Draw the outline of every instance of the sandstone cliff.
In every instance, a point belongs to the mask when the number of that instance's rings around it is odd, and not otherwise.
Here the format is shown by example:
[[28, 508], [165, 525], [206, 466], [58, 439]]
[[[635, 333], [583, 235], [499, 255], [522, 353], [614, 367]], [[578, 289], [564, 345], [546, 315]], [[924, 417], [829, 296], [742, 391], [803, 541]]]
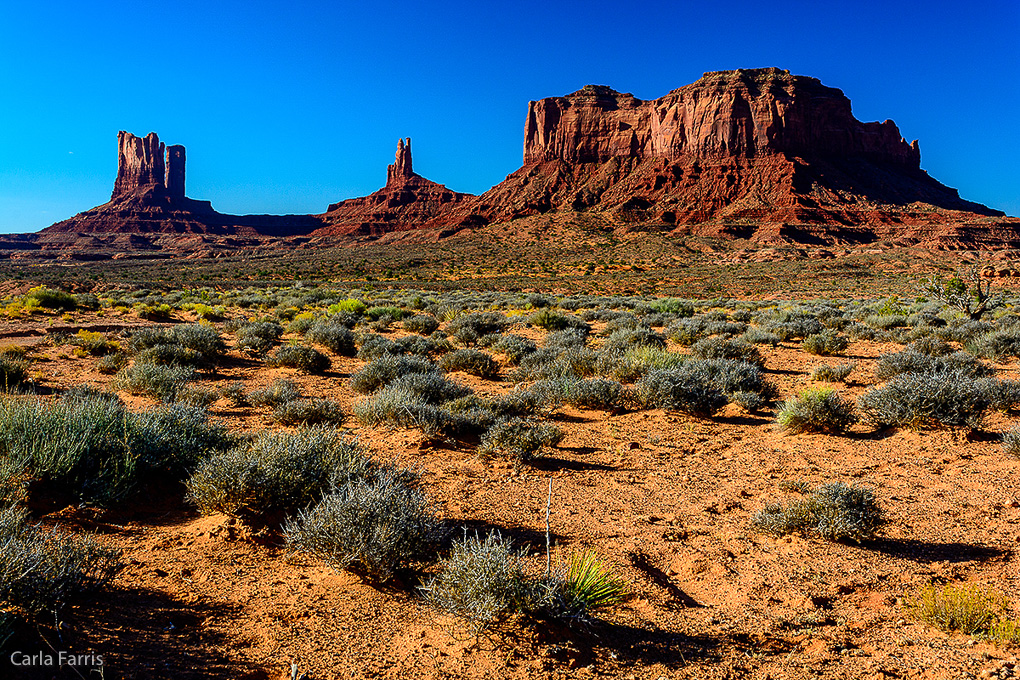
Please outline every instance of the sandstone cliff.
[[495, 187], [445, 217], [447, 222], [498, 221], [549, 211], [615, 211], [624, 220], [662, 222], [692, 233], [716, 236], [744, 235], [771, 238], [782, 225], [808, 225], [797, 232], [821, 240], [864, 241], [894, 237], [900, 224], [946, 224], [1003, 214], [964, 199], [920, 170], [920, 145], [904, 140], [894, 122], [862, 123], [852, 115], [850, 102], [839, 89], [824, 86], [817, 80], [773, 68], [706, 73], [699, 81], [647, 102], [602, 86], [587, 86], [572, 94], [530, 102], [525, 127], [524, 166]]

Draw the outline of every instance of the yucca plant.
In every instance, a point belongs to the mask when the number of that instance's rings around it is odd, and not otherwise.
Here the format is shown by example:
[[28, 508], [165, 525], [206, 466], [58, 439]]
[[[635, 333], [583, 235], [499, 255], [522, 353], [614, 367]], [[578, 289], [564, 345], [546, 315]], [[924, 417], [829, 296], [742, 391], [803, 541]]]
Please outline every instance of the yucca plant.
[[592, 549], [570, 554], [562, 580], [562, 591], [570, 608], [582, 615], [594, 610], [611, 606], [621, 602], [627, 595], [626, 582], [601, 560]]

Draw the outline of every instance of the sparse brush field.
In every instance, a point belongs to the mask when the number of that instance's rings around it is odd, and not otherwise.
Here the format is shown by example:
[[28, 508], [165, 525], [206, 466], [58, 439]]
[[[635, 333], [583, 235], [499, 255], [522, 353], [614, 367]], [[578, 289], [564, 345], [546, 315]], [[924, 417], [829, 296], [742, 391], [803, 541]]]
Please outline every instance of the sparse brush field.
[[[923, 297], [775, 301], [298, 286], [267, 289], [99, 290], [81, 295], [38, 286], [3, 300], [0, 336], [0, 636], [5, 677], [88, 677], [101, 654], [106, 678], [585, 678], [1014, 678], [1020, 634], [1020, 460], [1017, 443], [1020, 414], [1020, 300], [1010, 299], [977, 320]], [[15, 669], [11, 653], [51, 653], [62, 648], [87, 657], [74, 668]]]

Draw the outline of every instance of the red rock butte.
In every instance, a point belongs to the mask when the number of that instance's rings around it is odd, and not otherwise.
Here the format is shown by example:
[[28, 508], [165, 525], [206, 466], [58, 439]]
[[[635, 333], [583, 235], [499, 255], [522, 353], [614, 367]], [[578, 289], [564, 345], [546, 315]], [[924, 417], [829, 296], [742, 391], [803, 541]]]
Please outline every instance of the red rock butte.
[[228, 216], [213, 211], [210, 203], [184, 197], [184, 147], [163, 145], [153, 132], [142, 139], [121, 131], [118, 136], [118, 174], [110, 202], [52, 226], [40, 233], [210, 232], [277, 236], [310, 235], [329, 240], [377, 236], [398, 230], [431, 229], [442, 235], [458, 229], [550, 212], [601, 212], [624, 224], [704, 236], [748, 239], [761, 243], [867, 243], [880, 240], [903, 244], [927, 243], [941, 247], [1020, 247], [1020, 220], [963, 198], [922, 171], [918, 141], [907, 142], [893, 121], [863, 123], [853, 116], [849, 99], [839, 90], [823, 85], [819, 80], [775, 68], [712, 72], [655, 100], [644, 101], [602, 85], [589, 85], [569, 95], [530, 102], [525, 123], [523, 166], [480, 196], [456, 192], [413, 172], [410, 138], [400, 140], [384, 187], [368, 196], [332, 203], [321, 216]]
[[389, 232], [415, 229], [432, 220], [439, 219], [451, 207], [474, 197], [469, 194], [455, 192], [442, 185], [426, 179], [414, 173], [410, 138], [398, 140], [395, 162], [387, 167], [387, 181], [384, 187], [368, 196], [350, 199], [329, 205], [326, 213], [320, 217], [329, 225], [316, 231], [315, 236], [343, 236], [347, 235], [374, 236]]

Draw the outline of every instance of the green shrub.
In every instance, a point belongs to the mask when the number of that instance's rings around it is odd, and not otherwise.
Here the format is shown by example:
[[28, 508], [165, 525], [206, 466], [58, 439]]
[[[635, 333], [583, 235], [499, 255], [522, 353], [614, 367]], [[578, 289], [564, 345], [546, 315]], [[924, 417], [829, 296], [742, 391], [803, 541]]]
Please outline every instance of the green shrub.
[[551, 379], [569, 377], [589, 377], [595, 374], [599, 363], [600, 354], [586, 347], [575, 347], [560, 349], [543, 348], [526, 356], [521, 362], [519, 368], [510, 376], [517, 381]]
[[179, 325], [167, 328], [159, 327], [142, 328], [134, 332], [128, 340], [128, 350], [132, 353], [138, 355], [143, 352], [158, 347], [164, 347], [164, 352], [177, 351], [179, 355], [192, 357], [186, 362], [190, 365], [215, 361], [225, 352], [226, 346], [219, 334], [214, 328], [205, 324], [198, 323]]
[[71, 339], [71, 343], [80, 349], [82, 353], [94, 356], [103, 356], [119, 349], [119, 343], [108, 341], [100, 332], [91, 332], [81, 328]]
[[27, 362], [5, 355], [0, 355], [0, 388], [7, 392], [21, 384], [27, 379], [29, 366]]
[[1005, 328], [978, 337], [968, 343], [968, 349], [977, 356], [999, 361], [1020, 357], [1020, 331], [1013, 328]]
[[663, 408], [682, 412], [697, 416], [707, 417], [730, 401], [738, 402], [748, 410], [757, 410], [774, 398], [776, 393], [775, 387], [763, 378], [759, 367], [749, 363], [722, 359], [686, 360], [675, 369], [649, 371], [636, 385], [638, 401], [648, 408]]
[[537, 351], [537, 345], [529, 339], [520, 336], [509, 334], [500, 336], [491, 346], [493, 350], [504, 354], [511, 365], [518, 365], [523, 358]]
[[284, 327], [276, 321], [257, 321], [239, 328], [236, 333], [237, 340], [235, 347], [240, 351], [256, 356], [262, 355], [270, 350], [284, 333]]
[[264, 388], [251, 391], [247, 396], [247, 400], [256, 406], [278, 406], [299, 399], [301, 395], [297, 385], [292, 381], [285, 379], [277, 379]]
[[462, 422], [464, 428], [483, 432], [489, 429], [499, 421], [510, 418], [534, 415], [540, 404], [540, 398], [530, 390], [519, 390], [510, 393], [490, 398], [480, 397], [472, 394], [445, 402], [442, 406], [443, 410]]
[[839, 354], [845, 350], [849, 346], [849, 342], [847, 338], [831, 331], [824, 331], [821, 333], [808, 335], [802, 343], [802, 349], [811, 354], [822, 356], [829, 356]]
[[354, 412], [360, 421], [368, 425], [375, 425], [384, 423], [394, 426], [419, 429], [428, 437], [455, 434], [471, 424], [467, 420], [432, 401], [408, 386], [395, 384], [386, 387], [355, 405]]
[[543, 404], [568, 404], [577, 408], [611, 410], [623, 408], [627, 394], [620, 383], [602, 378], [582, 379], [569, 377], [539, 381], [533, 384], [529, 391], [535, 394]]
[[377, 359], [385, 356], [401, 354], [405, 351], [393, 341], [383, 336], [373, 333], [356, 337], [356, 341], [360, 343], [360, 346], [356, 356], [360, 359], [371, 360]]
[[984, 416], [991, 404], [983, 381], [974, 379], [963, 373], [952, 371], [945, 371], [936, 373], [906, 373], [895, 376], [883, 386], [871, 389], [858, 399], [858, 407], [868, 420], [878, 426], [895, 426], [922, 429], [943, 426], [958, 426], [979, 427]]
[[426, 336], [431, 334], [439, 328], [439, 321], [430, 315], [419, 314], [404, 319], [402, 323], [404, 330]]
[[327, 308], [327, 312], [332, 315], [347, 313], [357, 315], [363, 315], [367, 308], [362, 300], [351, 298], [332, 304]]
[[318, 501], [331, 488], [374, 474], [377, 467], [357, 442], [340, 436], [334, 428], [322, 426], [301, 427], [295, 432], [260, 432], [247, 444], [211, 457], [201, 463], [187, 482], [189, 497], [204, 514], [220, 512], [237, 517], [253, 525], [265, 524]]
[[478, 450], [479, 455], [485, 458], [505, 458], [519, 462], [526, 462], [535, 458], [545, 447], [555, 447], [563, 437], [563, 431], [552, 425], [530, 421], [522, 418], [512, 418], [497, 423], [483, 435]]
[[297, 399], [288, 401], [279, 405], [274, 409], [272, 417], [275, 422], [286, 425], [309, 425], [321, 423], [338, 424], [342, 423], [346, 417], [340, 405], [335, 400], [315, 398], [313, 399]]
[[443, 356], [439, 363], [440, 368], [445, 371], [462, 371], [482, 378], [491, 380], [498, 377], [500, 369], [499, 365], [488, 353], [478, 350], [469, 348], [456, 350], [448, 353]]
[[701, 417], [708, 417], [727, 404], [729, 400], [722, 390], [708, 378], [680, 368], [668, 370], [651, 370], [636, 383], [638, 399], [645, 408], [662, 408]]
[[285, 532], [290, 548], [307, 552], [323, 560], [336, 570], [348, 570], [373, 583], [384, 583], [415, 563], [431, 561], [446, 532], [431, 502], [420, 490], [409, 487], [399, 475], [388, 473], [369, 480], [359, 479], [340, 487], [326, 496], [316, 505], [287, 523]]
[[442, 354], [453, 350], [452, 344], [444, 337], [432, 336], [434, 337], [424, 337], [416, 335], [408, 335], [393, 341], [393, 353], [404, 354], [411, 354], [425, 357]]
[[1020, 381], [1009, 380], [983, 379], [982, 383], [991, 408], [1003, 412], [1014, 410], [1020, 405]]
[[206, 323], [196, 323], [192, 324], [184, 324], [173, 326], [170, 333], [171, 340], [175, 343], [199, 353], [208, 361], [214, 361], [225, 353], [226, 345], [219, 333], [214, 327]]
[[958, 352], [946, 355], [925, 354], [911, 349], [907, 349], [902, 352], [882, 354], [876, 364], [875, 375], [879, 380], [886, 380], [895, 376], [908, 373], [929, 373], [952, 372], [969, 377], [984, 377], [992, 374], [992, 369], [976, 358], [965, 352]]
[[140, 413], [129, 412], [117, 399], [107, 396], [86, 395], [66, 397], [58, 401], [46, 402], [32, 399], [0, 401], [0, 451], [13, 467], [83, 502], [110, 505], [127, 496], [147, 480], [180, 480], [201, 458], [230, 446], [230, 439], [222, 426], [209, 423], [204, 410], [180, 406], [168, 407]]
[[626, 583], [618, 576], [591, 550], [572, 553], [565, 567], [559, 574], [553, 576], [546, 581], [546, 592], [543, 598], [545, 608], [554, 618], [588, 620], [592, 611], [614, 605], [623, 600], [627, 593]]
[[337, 355], [354, 357], [357, 353], [354, 333], [344, 325], [331, 323], [326, 320], [320, 320], [309, 327], [306, 337], [311, 341], [325, 346]]
[[25, 296], [25, 300], [34, 300], [41, 307], [46, 309], [70, 311], [77, 309], [78, 305], [75, 295], [59, 290], [47, 288], [46, 286], [37, 286], [30, 289]]
[[266, 359], [269, 366], [294, 368], [306, 373], [323, 373], [331, 367], [332, 363], [327, 356], [310, 346], [306, 345], [282, 345]]
[[688, 359], [684, 355], [653, 346], [637, 346], [629, 348], [621, 357], [608, 357], [608, 361], [600, 362], [599, 372], [607, 374], [623, 382], [632, 382], [639, 379], [651, 370], [656, 369], [663, 369], [667, 370], [677, 368]]
[[184, 388], [186, 383], [194, 376], [194, 368], [179, 366], [168, 366], [144, 363], [140, 364], [136, 363], [120, 370], [111, 383], [111, 387], [116, 390], [122, 390], [137, 395], [146, 395], [155, 397], [165, 402], [173, 402]]
[[746, 330], [739, 338], [745, 342], [758, 345], [770, 345], [775, 348], [781, 342], [781, 338], [777, 334], [755, 327]]
[[806, 390], [799, 395], [786, 400], [780, 407], [776, 417], [777, 426], [787, 433], [794, 434], [805, 432], [819, 432], [837, 434], [847, 431], [857, 420], [852, 404], [846, 401], [836, 392], [829, 388], [815, 388]]
[[722, 359], [747, 362], [759, 366], [764, 366], [764, 359], [757, 347], [751, 344], [738, 340], [714, 336], [699, 340], [691, 346], [691, 356], [702, 359]]
[[121, 352], [116, 352], [102, 357], [97, 362], [96, 367], [98, 372], [103, 374], [110, 375], [114, 374], [128, 365], [129, 359], [127, 355]]
[[546, 337], [544, 342], [543, 349], [561, 352], [569, 349], [574, 350], [584, 349], [587, 343], [588, 337], [588, 333], [572, 328], [568, 328], [564, 330], [551, 332]]
[[33, 615], [58, 611], [63, 604], [99, 590], [106, 586], [121, 568], [120, 551], [106, 548], [89, 536], [75, 537], [55, 529], [49, 531], [27, 525], [25, 511], [13, 508], [0, 510], [0, 611], [8, 611], [12, 608]]
[[653, 347], [665, 350], [666, 344], [666, 338], [646, 327], [634, 327], [636, 328], [618, 330], [610, 334], [603, 342], [601, 348], [605, 352], [625, 352], [632, 347]]
[[250, 404], [249, 395], [247, 394], [241, 381], [234, 381], [222, 387], [219, 391], [219, 395], [229, 401], [235, 406], [244, 406]]
[[651, 303], [652, 309], [660, 313], [671, 314], [681, 317], [691, 317], [694, 313], [694, 308], [692, 304], [686, 300], [675, 298], [662, 298]]
[[489, 334], [502, 332], [511, 322], [503, 315], [496, 312], [483, 312], [458, 316], [448, 323], [446, 329], [450, 336], [462, 344], [469, 346], [475, 344], [479, 338]]
[[591, 326], [577, 316], [561, 314], [547, 309], [543, 309], [530, 315], [527, 319], [527, 323], [544, 329], [548, 331], [560, 331], [568, 329], [575, 329], [586, 335], [590, 334]]
[[759, 530], [778, 535], [793, 533], [815, 533], [826, 539], [834, 541], [849, 540], [858, 543], [873, 537], [885, 521], [874, 491], [866, 487], [850, 486], [842, 482], [835, 482], [821, 486], [804, 499], [796, 500], [789, 505], [771, 504], [752, 517], [752, 525]]
[[364, 315], [370, 319], [376, 321], [384, 317], [389, 317], [391, 320], [398, 321], [408, 314], [406, 311], [398, 307], [390, 306], [375, 306], [365, 310]]
[[418, 373], [438, 373], [438, 367], [426, 358], [388, 355], [376, 359], [367, 364], [350, 378], [349, 385], [354, 391], [364, 394], [371, 393], [387, 385], [400, 376]]
[[810, 374], [810, 380], [824, 382], [845, 382], [849, 375], [857, 366], [856, 362], [849, 362], [836, 365], [822, 364], [814, 368]]
[[158, 344], [138, 352], [135, 356], [135, 365], [148, 364], [166, 366], [184, 366], [197, 367], [203, 363], [204, 359], [202, 354], [192, 349], [178, 345]]
[[484, 538], [465, 535], [463, 539], [453, 543], [450, 555], [441, 565], [438, 573], [423, 586], [424, 599], [433, 607], [463, 619], [472, 634], [478, 635], [503, 623], [528, 606], [533, 592], [523, 570], [521, 553], [513, 548], [512, 542], [493, 531]]

